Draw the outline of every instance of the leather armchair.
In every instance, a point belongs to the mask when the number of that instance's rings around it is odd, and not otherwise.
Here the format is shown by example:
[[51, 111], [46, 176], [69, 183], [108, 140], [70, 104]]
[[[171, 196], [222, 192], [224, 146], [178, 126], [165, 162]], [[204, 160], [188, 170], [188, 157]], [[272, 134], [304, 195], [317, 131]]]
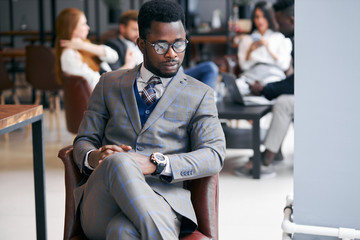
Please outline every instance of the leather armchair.
[[19, 100], [16, 94], [16, 90], [14, 84], [14, 82], [10, 79], [9, 75], [2, 58], [0, 58], [0, 104], [5, 104], [5, 98], [3, 94], [3, 91], [12, 89], [12, 97], [15, 104], [20, 104], [19, 101]]
[[65, 110], [66, 124], [68, 131], [74, 134], [77, 134], [83, 115], [83, 114], [87, 107], [88, 100], [92, 92], [90, 87], [86, 80], [80, 76], [63, 73], [62, 77], [64, 96], [64, 105]]
[[58, 137], [58, 141], [62, 140], [61, 139], [60, 126], [60, 97], [59, 92], [61, 88], [60, 84], [56, 81], [55, 66], [55, 54], [53, 49], [46, 46], [40, 45], [30, 45], [26, 47], [26, 80], [34, 89], [39, 90], [36, 95], [35, 104], [36, 105], [40, 104], [41, 100], [41, 91], [45, 91], [49, 92], [49, 99], [50, 121], [50, 128], [52, 131], [52, 116], [54, 112], [56, 122], [56, 126]]
[[[218, 198], [219, 200], [218, 192], [218, 175], [213, 176], [185, 182], [188, 188], [191, 192], [191, 197], [198, 221], [198, 229], [193, 233], [181, 238], [183, 240], [202, 240], [211, 239], [215, 240], [218, 239]], [[58, 156], [63, 162], [65, 169], [65, 183], [66, 195], [65, 212], [64, 235], [64, 240], [82, 240], [87, 239], [84, 234], [78, 219], [75, 219], [75, 205], [73, 195], [74, 190], [83, 177], [73, 160], [73, 146], [71, 145], [60, 150]]]

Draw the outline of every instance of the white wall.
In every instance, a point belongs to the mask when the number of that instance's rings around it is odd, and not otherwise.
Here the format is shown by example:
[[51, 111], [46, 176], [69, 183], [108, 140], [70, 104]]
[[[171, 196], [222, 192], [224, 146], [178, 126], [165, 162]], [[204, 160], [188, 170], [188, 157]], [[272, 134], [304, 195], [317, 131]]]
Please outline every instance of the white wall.
[[[294, 176], [294, 222], [298, 224], [314, 225], [332, 227], [344, 227], [360, 229], [360, 117], [360, 100], [359, 96], [360, 84], [360, 1], [356, 0], [297, 0], [295, 7], [295, 37], [296, 55], [295, 59], [296, 77], [295, 93], [296, 97], [295, 110], [295, 153]], [[333, 239], [296, 235], [295, 240]]]

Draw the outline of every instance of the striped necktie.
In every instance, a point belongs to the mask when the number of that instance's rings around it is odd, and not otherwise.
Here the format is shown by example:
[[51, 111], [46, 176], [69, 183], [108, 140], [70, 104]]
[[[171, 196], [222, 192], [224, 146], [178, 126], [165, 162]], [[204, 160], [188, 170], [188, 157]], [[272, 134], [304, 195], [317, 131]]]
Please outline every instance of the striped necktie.
[[156, 101], [156, 92], [154, 88], [155, 85], [161, 83], [161, 81], [159, 77], [154, 76], [152, 77], [151, 77], [147, 84], [142, 92], [141, 97], [146, 104], [148, 106], [152, 104]]

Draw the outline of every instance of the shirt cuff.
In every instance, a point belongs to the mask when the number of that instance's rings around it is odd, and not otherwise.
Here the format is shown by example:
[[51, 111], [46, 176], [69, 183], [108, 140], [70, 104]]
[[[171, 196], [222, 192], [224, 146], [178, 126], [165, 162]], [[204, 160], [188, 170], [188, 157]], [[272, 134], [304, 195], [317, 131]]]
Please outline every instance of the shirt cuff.
[[87, 152], [84, 160], [84, 166], [89, 169], [92, 170], [94, 170], [94, 168], [89, 165], [88, 159], [88, 155], [93, 151], [95, 150], [91, 150]]

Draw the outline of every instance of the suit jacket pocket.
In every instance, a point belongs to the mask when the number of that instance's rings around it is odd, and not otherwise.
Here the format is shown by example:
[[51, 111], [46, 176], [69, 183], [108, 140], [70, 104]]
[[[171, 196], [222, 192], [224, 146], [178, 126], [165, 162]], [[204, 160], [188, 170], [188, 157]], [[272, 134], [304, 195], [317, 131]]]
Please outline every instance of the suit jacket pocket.
[[181, 122], [188, 121], [190, 118], [191, 117], [189, 112], [187, 111], [176, 111], [173, 109], [172, 109], [165, 112], [164, 113], [164, 119], [171, 121], [177, 122]]

